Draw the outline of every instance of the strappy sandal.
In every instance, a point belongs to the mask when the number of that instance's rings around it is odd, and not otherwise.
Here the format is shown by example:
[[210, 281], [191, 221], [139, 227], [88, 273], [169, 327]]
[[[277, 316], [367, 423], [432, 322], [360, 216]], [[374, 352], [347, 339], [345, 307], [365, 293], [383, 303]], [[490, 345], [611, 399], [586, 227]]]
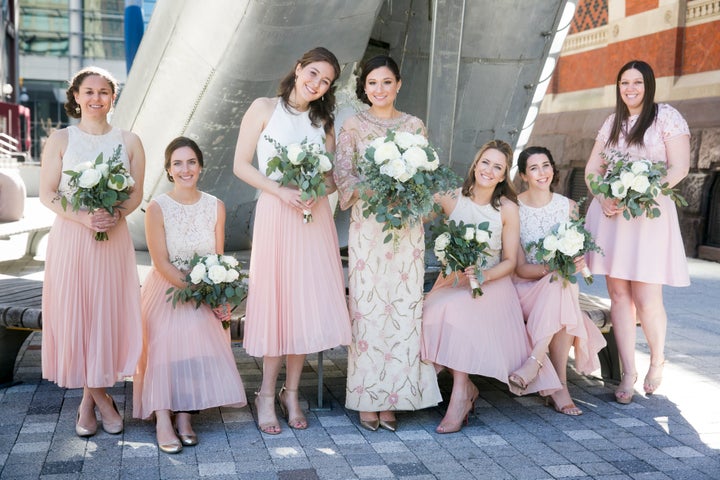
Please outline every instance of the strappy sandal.
[[278, 394], [278, 399], [282, 415], [284, 416], [289, 426], [294, 429], [301, 430], [307, 429], [308, 425], [306, 418], [301, 414], [296, 416], [292, 418], [290, 418], [289, 410], [283, 400], [285, 393], [293, 393], [297, 396], [298, 391], [288, 389], [283, 385]]
[[261, 423], [261, 416], [260, 412], [263, 407], [260, 407], [260, 398], [270, 399], [269, 401], [272, 406], [272, 412], [274, 417], [274, 401], [275, 397], [274, 394], [263, 394], [259, 392], [255, 392], [256, 397], [254, 401], [255, 408], [258, 416], [258, 429], [263, 433], [271, 435], [276, 435], [281, 433], [281, 428], [276, 418], [272, 421]]
[[[550, 406], [554, 408], [556, 412], [566, 415], [571, 416], [578, 416], [583, 414], [583, 412], [580, 408], [575, 405], [571, 397], [571, 400], [569, 404], [563, 406], [559, 406], [557, 402], [550, 396], [545, 397], [545, 402], [546, 406]], [[564, 389], [566, 389], [566, 383], [561, 383]], [[569, 397], [569, 391], [568, 394]]]
[[532, 382], [536, 379], [539, 374], [540, 369], [543, 367], [543, 363], [538, 360], [535, 356], [532, 355], [522, 364], [521, 369], [526, 366], [526, 364], [532, 360], [538, 364], [538, 368], [533, 377], [528, 380], [525, 379], [516, 372], [518, 371], [512, 373], [508, 378], [508, 382], [515, 387], [524, 392]]
[[[664, 369], [665, 361], [664, 359], [660, 364], [656, 365], [651, 363], [647, 374], [645, 377], [643, 387], [646, 395], [652, 395], [657, 389], [660, 385], [662, 381], [663, 369]], [[651, 376], [651, 372], [656, 373], [659, 371], [659, 375]]]
[[624, 379], [626, 375], [628, 376], [633, 375], [633, 381], [629, 389], [623, 389], [619, 386], [615, 391], [614, 395], [617, 402], [621, 404], [630, 404], [632, 401], [634, 393], [634, 385], [637, 380], [637, 373], [630, 374], [623, 372], [621, 375], [621, 379]]

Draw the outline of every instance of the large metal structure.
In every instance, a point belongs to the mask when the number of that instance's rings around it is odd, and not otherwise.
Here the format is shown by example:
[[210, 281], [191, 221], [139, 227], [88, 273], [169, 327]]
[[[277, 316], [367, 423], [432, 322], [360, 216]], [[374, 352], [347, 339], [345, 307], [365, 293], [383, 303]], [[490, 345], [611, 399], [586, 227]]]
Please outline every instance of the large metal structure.
[[[170, 139], [181, 134], [197, 139], [207, 159], [200, 187], [224, 200], [228, 213], [226, 250], [250, 249], [252, 217], [257, 191], [233, 177], [232, 164], [239, 125], [245, 111], [255, 97], [274, 95], [280, 78], [286, 74], [303, 52], [317, 45], [329, 47], [343, 64], [338, 123], [359, 107], [350, 95], [354, 88], [353, 70], [364, 57], [381, 52], [389, 54], [400, 63], [404, 84], [397, 101], [398, 108], [423, 118], [428, 126], [430, 139], [440, 151], [442, 160], [464, 175], [478, 147], [493, 137], [515, 144], [523, 126], [564, 7], [567, 0], [306, 0], [301, 2], [282, 0], [214, 0], [208, 3], [191, 0], [158, 1], [113, 118], [114, 125], [134, 130], [143, 140], [147, 155], [145, 190], [146, 201], [170, 188], [163, 170], [163, 149]], [[145, 248], [142, 210], [129, 217], [136, 248]]]

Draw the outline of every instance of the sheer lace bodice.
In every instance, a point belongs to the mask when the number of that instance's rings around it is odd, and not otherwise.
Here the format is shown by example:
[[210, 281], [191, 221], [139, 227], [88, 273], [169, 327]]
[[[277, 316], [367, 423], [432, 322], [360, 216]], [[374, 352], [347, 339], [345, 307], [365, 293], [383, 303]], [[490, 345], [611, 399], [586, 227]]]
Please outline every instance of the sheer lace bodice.
[[202, 191], [200, 200], [193, 204], [189, 205], [178, 203], [166, 194], [162, 194], [154, 199], [161, 208], [163, 214], [164, 226], [166, 234], [166, 243], [170, 260], [179, 269], [186, 269], [195, 253], [202, 255], [216, 253], [215, 236], [215, 227], [217, 219], [217, 198]]
[[554, 192], [551, 201], [547, 204], [538, 208], [529, 206], [519, 201], [520, 233], [520, 240], [524, 250], [527, 263], [536, 264], [539, 262], [535, 259], [536, 249], [532, 248], [529, 252], [525, 247], [528, 243], [536, 241], [544, 237], [549, 234], [554, 226], [569, 219], [569, 202], [568, 198]]
[[500, 211], [493, 208], [490, 204], [484, 205], [479, 205], [475, 203], [469, 198], [463, 195], [458, 195], [458, 201], [449, 218], [451, 220], [458, 222], [462, 221], [467, 224], [478, 224], [486, 221], [489, 222], [489, 229], [491, 233], [487, 252], [485, 268], [490, 268], [500, 263], [502, 254], [502, 220]]

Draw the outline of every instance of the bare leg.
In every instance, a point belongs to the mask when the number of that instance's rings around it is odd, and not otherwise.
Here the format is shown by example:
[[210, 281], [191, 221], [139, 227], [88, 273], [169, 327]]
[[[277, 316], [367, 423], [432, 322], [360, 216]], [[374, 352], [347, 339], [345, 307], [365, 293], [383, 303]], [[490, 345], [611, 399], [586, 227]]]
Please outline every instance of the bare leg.
[[257, 394], [254, 402], [258, 417], [258, 428], [263, 432], [269, 434], [279, 434], [281, 430], [275, 411], [275, 391], [278, 374], [282, 366], [282, 357], [271, 357], [267, 356], [263, 358], [263, 376], [260, 390]]
[[562, 388], [550, 395], [557, 411], [569, 415], [578, 415], [582, 414], [582, 410], [576, 407], [569, 393], [567, 386], [567, 367], [569, 350], [573, 343], [575, 337], [571, 335], [563, 328], [553, 336], [549, 346], [550, 354], [550, 360], [560, 380]]
[[622, 377], [615, 394], [617, 400], [621, 403], [629, 403], [632, 398], [635, 383], [637, 376], [635, 360], [636, 326], [635, 307], [633, 300], [633, 287], [629, 281], [607, 276], [606, 281], [608, 290], [611, 300], [611, 314], [613, 329], [622, 367]]
[[521, 391], [526, 389], [529, 384], [533, 382], [538, 375], [541, 367], [546, 363], [549, 346], [553, 336], [549, 336], [536, 342], [530, 355], [520, 368], [513, 372], [508, 378], [508, 383], [516, 387]]
[[650, 366], [644, 382], [644, 390], [649, 394], [653, 394], [662, 381], [662, 372], [665, 360], [664, 350], [667, 327], [667, 315], [663, 304], [662, 285], [633, 282], [632, 287], [633, 299], [637, 309], [637, 314], [650, 349]]
[[467, 422], [467, 416], [473, 408], [479, 393], [475, 385], [471, 382], [467, 373], [453, 370], [453, 386], [451, 396], [445, 416], [436, 430], [437, 433], [451, 433], [459, 431], [462, 427], [463, 422]]
[[123, 428], [123, 419], [116, 407], [115, 403], [111, 396], [106, 393], [106, 388], [92, 388], [86, 387], [92, 397], [100, 413], [104, 430], [110, 433], [116, 434], [121, 432]]
[[83, 432], [83, 436], [93, 435], [97, 428], [97, 420], [95, 412], [95, 402], [89, 388], [85, 387], [84, 386], [82, 399], [78, 409], [77, 425], [80, 427], [80, 431]]
[[286, 377], [285, 384], [279, 394], [279, 400], [282, 409], [287, 418], [288, 424], [291, 428], [299, 429], [303, 429], [307, 428], [307, 421], [299, 404], [298, 389], [302, 371], [305, 360], [305, 355], [287, 355], [286, 366]]

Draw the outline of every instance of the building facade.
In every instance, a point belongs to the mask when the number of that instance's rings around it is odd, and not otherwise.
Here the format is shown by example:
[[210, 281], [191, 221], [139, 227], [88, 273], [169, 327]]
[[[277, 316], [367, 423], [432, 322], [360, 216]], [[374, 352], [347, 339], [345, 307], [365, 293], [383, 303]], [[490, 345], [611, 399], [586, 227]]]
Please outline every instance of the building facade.
[[621, 66], [633, 59], [643, 60], [652, 65], [657, 79], [656, 101], [670, 104], [679, 110], [688, 122], [691, 132], [691, 162], [690, 175], [678, 185], [690, 205], [678, 210], [687, 255], [720, 261], [720, 112], [720, 0], [578, 0], [570, 31], [566, 39], [552, 79], [535, 124], [529, 145], [543, 145], [551, 150], [561, 169], [560, 190], [576, 199], [587, 195], [584, 179], [584, 167], [602, 122], [615, 107], [615, 78]]

